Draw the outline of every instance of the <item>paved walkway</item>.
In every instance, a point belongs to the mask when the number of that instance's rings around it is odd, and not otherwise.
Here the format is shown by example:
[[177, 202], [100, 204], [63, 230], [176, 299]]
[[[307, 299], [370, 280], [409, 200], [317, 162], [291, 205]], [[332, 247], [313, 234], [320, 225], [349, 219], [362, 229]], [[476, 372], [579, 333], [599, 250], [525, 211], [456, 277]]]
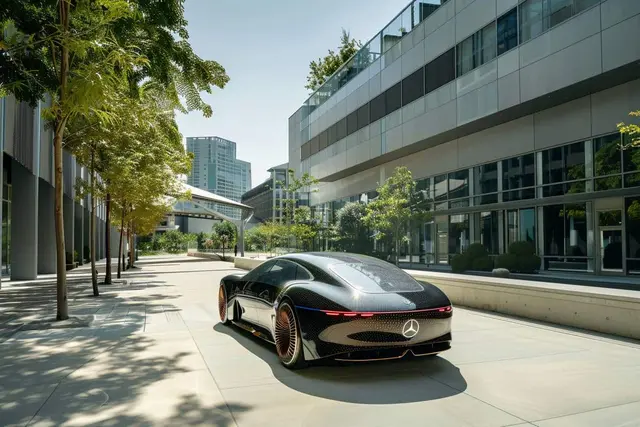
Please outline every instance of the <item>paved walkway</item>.
[[[101, 286], [102, 297], [92, 299], [89, 284], [72, 284], [70, 308], [77, 321], [59, 329], [43, 329], [51, 324], [36, 322], [51, 317], [54, 285], [5, 285], [0, 292], [0, 316], [4, 314], [4, 338], [0, 337], [0, 425], [69, 426], [301, 426], [308, 427], [331, 426], [486, 426], [640, 426], [640, 344], [455, 307], [453, 349], [436, 358], [356, 365], [320, 366], [293, 373], [280, 366], [272, 347], [217, 322], [216, 291], [219, 279], [233, 270], [231, 264], [184, 257], [151, 257], [140, 260], [140, 269], [125, 272], [126, 285]], [[22, 326], [7, 333], [9, 323]]]

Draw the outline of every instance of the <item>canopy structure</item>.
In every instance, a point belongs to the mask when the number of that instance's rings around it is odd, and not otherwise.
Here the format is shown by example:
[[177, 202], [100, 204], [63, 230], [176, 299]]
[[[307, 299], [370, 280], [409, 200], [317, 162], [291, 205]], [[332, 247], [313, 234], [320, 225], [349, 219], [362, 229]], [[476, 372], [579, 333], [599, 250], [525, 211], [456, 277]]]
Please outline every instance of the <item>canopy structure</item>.
[[[244, 256], [244, 234], [245, 224], [250, 220], [253, 215], [253, 208], [249, 206], [204, 190], [189, 185], [185, 183], [181, 183], [184, 192], [191, 191], [191, 200], [184, 201], [176, 200], [173, 204], [172, 213], [175, 215], [197, 218], [221, 219], [229, 221], [235, 224], [238, 228], [238, 249], [241, 255]], [[235, 219], [221, 213], [216, 210], [216, 204], [240, 209], [241, 213], [241, 219]]]

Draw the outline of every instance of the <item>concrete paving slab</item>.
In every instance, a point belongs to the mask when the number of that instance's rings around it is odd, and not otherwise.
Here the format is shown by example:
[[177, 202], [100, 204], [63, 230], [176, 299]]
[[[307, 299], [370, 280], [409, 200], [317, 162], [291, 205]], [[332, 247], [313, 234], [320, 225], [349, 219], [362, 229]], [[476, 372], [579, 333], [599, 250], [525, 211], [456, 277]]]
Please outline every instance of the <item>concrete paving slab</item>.
[[535, 424], [540, 427], [599, 427], [603, 426], [612, 427], [635, 427], [640, 426], [640, 401], [627, 404], [614, 406], [610, 407], [582, 413], [548, 420], [536, 421]]

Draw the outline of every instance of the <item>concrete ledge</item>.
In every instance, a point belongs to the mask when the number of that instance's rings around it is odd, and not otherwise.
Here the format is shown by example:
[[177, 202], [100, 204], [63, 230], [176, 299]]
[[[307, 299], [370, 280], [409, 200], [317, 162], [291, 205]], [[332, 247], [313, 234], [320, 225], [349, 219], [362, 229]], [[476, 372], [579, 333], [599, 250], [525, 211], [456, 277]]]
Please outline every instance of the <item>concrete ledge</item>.
[[434, 284], [444, 292], [455, 305], [496, 312], [630, 338], [640, 339], [640, 292], [636, 291], [590, 287], [573, 285], [491, 277], [480, 277], [465, 275], [407, 270], [415, 279]]
[[250, 270], [258, 266], [263, 263], [265, 259], [254, 258], [242, 257], [236, 257], [234, 260], [234, 267], [239, 269]]
[[[418, 280], [434, 284], [446, 294], [454, 305], [473, 308], [500, 313], [629, 338], [640, 339], [640, 283], [637, 291], [584, 286], [506, 278], [488, 277], [410, 270], [405, 270]], [[261, 264], [265, 259], [243, 258], [235, 258], [235, 268], [250, 270]]]
[[[221, 256], [215, 253], [209, 253], [203, 252], [191, 251], [187, 253], [187, 256], [193, 257], [210, 259], [215, 260], [221, 260]], [[228, 256], [225, 258], [229, 258]]]

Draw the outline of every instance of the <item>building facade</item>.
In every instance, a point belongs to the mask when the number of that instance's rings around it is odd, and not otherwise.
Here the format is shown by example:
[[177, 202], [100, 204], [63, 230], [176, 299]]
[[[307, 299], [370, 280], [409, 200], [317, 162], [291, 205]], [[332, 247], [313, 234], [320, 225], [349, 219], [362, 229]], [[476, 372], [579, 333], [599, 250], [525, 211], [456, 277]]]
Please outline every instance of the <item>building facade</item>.
[[[243, 194], [251, 188], [251, 163], [236, 159], [236, 143], [219, 137], [187, 137], [187, 151], [194, 154], [192, 171], [187, 180], [188, 184], [238, 202]], [[216, 209], [221, 213], [235, 219], [240, 219], [240, 213], [238, 209], [226, 206], [217, 206]]]
[[401, 164], [410, 168], [423, 197], [422, 209], [432, 213], [430, 221], [411, 225], [410, 240], [400, 255], [403, 262], [415, 268], [428, 265], [445, 265], [471, 243], [480, 242], [493, 254], [504, 253], [512, 242], [525, 240], [534, 244], [542, 260], [541, 269], [623, 275], [640, 273], [640, 148], [631, 147], [617, 130], [617, 123], [634, 121], [627, 114], [640, 108], [640, 49], [630, 48], [629, 41], [640, 39], [640, 2], [632, 0], [418, 0], [411, 3], [320, 88], [289, 118], [289, 164], [298, 173], [308, 172], [321, 181], [319, 191], [311, 194], [311, 204], [327, 223], [345, 202], [375, 198], [375, 189]]
[[[56, 253], [54, 219], [54, 186], [53, 134], [41, 118], [42, 109], [48, 104], [42, 102], [34, 109], [25, 103], [17, 102], [13, 96], [0, 98], [0, 146], [3, 159], [0, 163], [2, 179], [2, 203], [1, 220], [2, 262], [1, 266], [2, 276], [17, 280], [36, 279], [38, 274], [56, 273]], [[77, 201], [74, 186], [78, 178], [88, 180], [88, 170], [77, 163], [75, 158], [64, 151], [64, 203], [63, 208], [65, 245], [68, 266], [75, 261], [82, 265], [89, 257], [89, 224], [91, 204], [90, 196]], [[96, 213], [97, 217], [96, 230], [97, 259], [103, 258], [106, 229], [106, 210], [103, 202], [98, 200]], [[119, 233], [112, 227], [110, 234], [112, 248], [117, 251], [119, 239]]]
[[286, 198], [282, 184], [286, 184], [288, 177], [288, 163], [273, 167], [268, 170], [271, 174], [269, 178], [262, 183], [243, 194], [241, 198], [242, 203], [254, 208], [253, 219], [259, 222], [272, 221], [282, 222], [283, 212], [283, 203]]

